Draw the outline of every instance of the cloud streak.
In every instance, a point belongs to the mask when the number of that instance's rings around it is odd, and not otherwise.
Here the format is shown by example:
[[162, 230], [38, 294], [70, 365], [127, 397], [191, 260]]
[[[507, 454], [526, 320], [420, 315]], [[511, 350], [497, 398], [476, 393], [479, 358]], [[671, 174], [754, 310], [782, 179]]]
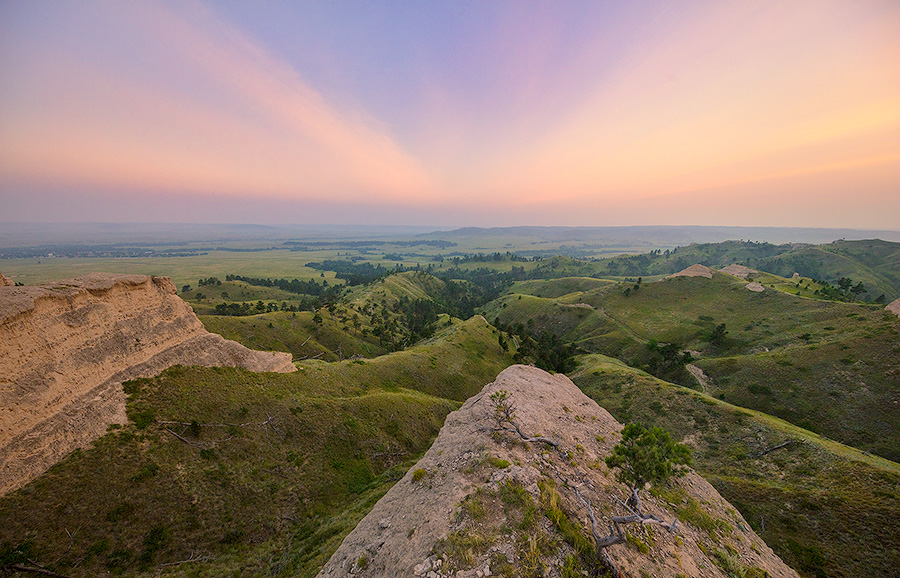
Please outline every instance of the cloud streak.
[[[114, 36], [120, 44], [97, 47], [108, 55], [93, 61], [64, 49], [79, 40], [71, 37], [58, 38], [59, 52], [31, 55], [22, 68], [41, 71], [40, 78], [7, 78], [12, 93], [2, 105], [5, 137], [0, 146], [0, 170], [4, 179], [23, 182], [71, 183], [125, 189], [134, 187], [241, 195], [264, 195], [290, 198], [351, 200], [367, 193], [394, 199], [405, 198], [428, 187], [428, 175], [414, 158], [400, 148], [384, 130], [362, 112], [335, 107], [305, 83], [294, 70], [199, 5], [143, 3], [87, 4], [90, 15], [78, 14], [89, 30], [76, 29], [73, 33], [107, 39]], [[128, 58], [142, 54], [132, 71]]]
[[[612, 224], [620, 223], [771, 224], [763, 203], [793, 198], [778, 224], [891, 227], [900, 209], [900, 59], [900, 5], [891, 1], [703, 2], [565, 3], [551, 9], [529, 3], [343, 5], [339, 3], [229, 4], [156, 1], [145, 2], [31, 3], [0, 8], [0, 210], [15, 206], [17, 218], [40, 220], [41, 200], [29, 203], [28, 192], [53, 191], [53, 199], [99, 191], [84, 198], [95, 204], [113, 192], [123, 193], [114, 218], [128, 213], [128, 195], [133, 195], [136, 218], [152, 213], [153, 191], [161, 192], [159, 215], [177, 194], [210, 201], [209, 221], [243, 214], [264, 219], [281, 200], [287, 208], [270, 221], [314, 219], [391, 222], [401, 218], [437, 224], [493, 223]], [[851, 211], [844, 205], [848, 189], [859, 204]]]

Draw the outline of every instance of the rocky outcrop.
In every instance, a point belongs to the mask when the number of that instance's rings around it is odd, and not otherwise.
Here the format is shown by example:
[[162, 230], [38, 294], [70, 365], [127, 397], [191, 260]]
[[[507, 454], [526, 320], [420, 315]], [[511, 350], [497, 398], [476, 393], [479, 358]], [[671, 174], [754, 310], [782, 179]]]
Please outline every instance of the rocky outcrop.
[[294, 372], [290, 354], [252, 351], [237, 343], [207, 332], [188, 304], [175, 295], [175, 287], [168, 278], [133, 275], [92, 274], [77, 279], [31, 287], [0, 287], [0, 492], [6, 492], [31, 480], [73, 449], [85, 446], [105, 432], [110, 424], [125, 422], [125, 396], [120, 383], [130, 379], [153, 376], [171, 365], [239, 366], [256, 371]]
[[719, 270], [722, 272], [742, 279], [747, 280], [750, 275], [759, 273], [759, 271], [737, 264], [731, 264]]
[[750, 291], [759, 293], [765, 291], [765, 287], [761, 283], [757, 282], [751, 282], [746, 285], [746, 289]]
[[701, 264], [696, 264], [690, 266], [683, 270], [668, 276], [666, 278], [679, 277], [700, 277], [713, 278], [714, 270]]
[[[479, 578], [492, 575], [591, 575], [585, 564], [595, 563], [588, 500], [592, 505], [601, 537], [608, 535], [612, 516], [625, 516], [629, 488], [618, 482], [602, 461], [619, 439], [622, 426], [563, 375], [551, 375], [535, 368], [518, 365], [510, 367], [448, 417], [436, 441], [423, 458], [385, 495], [346, 538], [321, 571], [318, 577], [391, 577], [398, 576]], [[750, 528], [746, 521], [701, 477], [691, 471], [657, 496], [642, 491], [643, 511], [669, 523], [679, 518], [673, 533], [656, 524], [628, 524], [624, 529], [629, 535], [628, 543], [612, 545], [605, 551], [623, 576], [694, 577], [756, 576], [797, 577]], [[541, 436], [553, 442], [527, 441], [511, 430], [497, 431], [496, 406], [491, 396], [505, 391], [514, 408], [514, 421], [524, 436]]]
[[0, 287], [11, 286], [15, 286], [15, 284], [13, 280], [0, 273]]
[[894, 314], [900, 317], [900, 298], [893, 301], [885, 307], [886, 311]]

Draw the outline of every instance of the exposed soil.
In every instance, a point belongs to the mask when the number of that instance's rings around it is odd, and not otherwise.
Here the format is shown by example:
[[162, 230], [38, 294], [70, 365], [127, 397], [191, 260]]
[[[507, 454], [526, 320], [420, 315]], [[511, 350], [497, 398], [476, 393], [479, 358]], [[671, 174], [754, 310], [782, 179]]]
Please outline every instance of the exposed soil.
[[745, 280], [752, 274], [756, 274], [760, 272], [738, 264], [732, 264], [720, 269], [720, 272], [728, 274]]
[[711, 278], [715, 272], [713, 269], [700, 264], [694, 264], [678, 272], [668, 276], [667, 278], [676, 277], [702, 277]]

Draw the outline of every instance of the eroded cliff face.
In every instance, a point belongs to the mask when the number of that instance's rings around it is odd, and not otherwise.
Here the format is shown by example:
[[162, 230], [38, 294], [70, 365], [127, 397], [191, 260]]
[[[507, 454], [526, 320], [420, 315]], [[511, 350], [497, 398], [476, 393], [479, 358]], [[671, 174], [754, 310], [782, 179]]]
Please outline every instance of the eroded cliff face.
[[[588, 575], [608, 569], [594, 548], [588, 502], [592, 505], [600, 538], [612, 534], [612, 518], [632, 514], [625, 505], [630, 489], [617, 481], [603, 460], [619, 440], [622, 425], [578, 389], [567, 377], [520, 365], [510, 367], [455, 412], [451, 413], [431, 449], [375, 506], [342, 543], [321, 571], [319, 578], [393, 576], [480, 578], [493, 575], [554, 577]], [[691, 471], [660, 492], [641, 491], [642, 512], [664, 522], [627, 523], [620, 526], [629, 541], [607, 547], [606, 553], [621, 576], [694, 577], [763, 576], [797, 578], [797, 574], [778, 558], [731, 505], [700, 476]], [[559, 446], [525, 440], [513, 431], [498, 431], [492, 394], [505, 391], [514, 409], [514, 420], [524, 435], [548, 438]], [[667, 529], [678, 518], [673, 531]]]
[[294, 372], [290, 354], [252, 351], [239, 344], [207, 332], [188, 304], [181, 300], [169, 278], [134, 275], [92, 274], [75, 279], [33, 287], [0, 286], [0, 493], [14, 489], [31, 480], [72, 450], [86, 445], [104, 433], [110, 424], [125, 422], [125, 396], [120, 383], [130, 379], [153, 376], [171, 365], [239, 366], [255, 371]]

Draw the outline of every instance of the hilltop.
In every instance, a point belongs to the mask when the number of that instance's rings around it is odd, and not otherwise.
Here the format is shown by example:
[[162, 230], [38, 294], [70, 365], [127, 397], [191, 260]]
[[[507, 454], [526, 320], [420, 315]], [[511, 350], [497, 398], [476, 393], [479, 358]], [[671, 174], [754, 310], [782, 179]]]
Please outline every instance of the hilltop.
[[[609, 570], [591, 544], [590, 516], [596, 516], [595, 530], [605, 536], [614, 516], [630, 515], [624, 504], [630, 488], [616, 481], [603, 461], [619, 439], [622, 426], [563, 375], [552, 375], [535, 368], [518, 365], [508, 368], [458, 410], [450, 414], [431, 448], [348, 535], [318, 577], [443, 576], [576, 576]], [[625, 575], [680, 576], [752, 576], [797, 577], [749, 527], [746, 521], [701, 476], [691, 473], [665, 487], [659, 497], [648, 494], [642, 505], [644, 512], [669, 523], [681, 519], [670, 532], [661, 525], [622, 523], [626, 543], [606, 547], [607, 559]], [[543, 436], [558, 445], [524, 440], [510, 431], [497, 431], [493, 396], [504, 392], [515, 409], [515, 423], [530, 436]]]

